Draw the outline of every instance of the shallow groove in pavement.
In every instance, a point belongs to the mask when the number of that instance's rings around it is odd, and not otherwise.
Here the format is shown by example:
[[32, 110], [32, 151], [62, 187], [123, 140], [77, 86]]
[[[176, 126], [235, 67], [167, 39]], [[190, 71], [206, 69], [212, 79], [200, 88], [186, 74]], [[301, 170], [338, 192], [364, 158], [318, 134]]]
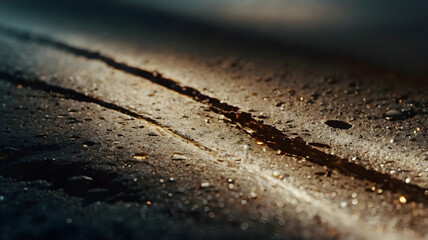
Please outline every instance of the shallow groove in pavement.
[[[262, 141], [272, 149], [279, 150], [285, 154], [304, 158], [311, 162], [322, 166], [326, 166], [331, 169], [336, 169], [346, 175], [350, 175], [362, 180], [366, 180], [378, 184], [384, 189], [388, 189], [396, 193], [404, 194], [408, 200], [423, 203], [428, 203], [428, 190], [413, 184], [409, 184], [385, 174], [364, 167], [337, 156], [331, 155], [312, 147], [302, 140], [291, 139], [274, 127], [266, 124], [253, 118], [251, 114], [241, 111], [238, 107], [230, 105], [210, 96], [204, 94], [194, 88], [182, 85], [176, 81], [162, 77], [158, 72], [152, 72], [128, 65], [124, 63], [118, 62], [112, 58], [93, 51], [69, 45], [65, 43], [52, 39], [48, 37], [5, 27], [0, 25], [0, 31], [8, 35], [21, 40], [33, 42], [46, 45], [75, 55], [103, 62], [109, 66], [122, 71], [142, 78], [199, 102], [208, 105], [211, 111], [226, 116], [233, 123], [237, 124], [239, 128], [257, 140]], [[154, 123], [154, 121], [122, 107], [87, 96], [70, 89], [66, 89], [49, 85], [43, 82], [34, 82], [15, 77], [7, 73], [0, 73], [0, 76], [11, 82], [20, 82], [30, 86], [33, 85], [43, 90], [56, 91], [76, 100], [91, 102], [129, 115], [138, 118], [143, 118], [148, 121]]]
[[212, 150], [200, 144], [194, 140], [189, 138], [178, 132], [172, 129], [166, 127], [151, 118], [117, 105], [113, 103], [107, 102], [84, 94], [71, 89], [64, 88], [46, 83], [37, 79], [28, 80], [20, 76], [22, 73], [18, 72], [13, 75], [6, 72], [0, 72], [0, 79], [11, 83], [15, 85], [20, 85], [47, 92], [48, 93], [55, 93], [64, 96], [64, 98], [84, 102], [93, 103], [111, 110], [113, 110], [132, 117], [143, 120], [175, 135], [187, 142], [191, 143], [200, 149], [207, 152], [212, 152]]

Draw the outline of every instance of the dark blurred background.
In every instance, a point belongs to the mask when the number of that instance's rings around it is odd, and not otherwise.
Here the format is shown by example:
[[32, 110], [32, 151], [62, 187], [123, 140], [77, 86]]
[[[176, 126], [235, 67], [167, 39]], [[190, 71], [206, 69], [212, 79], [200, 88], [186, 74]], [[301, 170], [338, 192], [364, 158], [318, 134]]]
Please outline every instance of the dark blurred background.
[[173, 1], [163, 0], [152, 1], [148, 0], [125, 0], [121, 2], [139, 7], [156, 9], [160, 11], [195, 19], [197, 21], [205, 21], [217, 25], [249, 32], [287, 44], [302, 48], [308, 48], [329, 54], [370, 61], [408, 72], [421, 74], [428, 72], [428, 1], [384, 1], [372, 1], [310, 0], [306, 1], [290, 0], [209, 0], [202, 1], [192, 0]]
[[[110, 0], [66, 1], [44, 0], [27, 1], [19, 0], [2, 0], [0, 14], [5, 18], [16, 18], [17, 22], [24, 14], [36, 14], [41, 19], [45, 13], [63, 15], [66, 10], [76, 17], [68, 21], [82, 21], [81, 25], [89, 24], [92, 15], [107, 17], [124, 24], [131, 22], [135, 24], [151, 22], [152, 25], [169, 31], [177, 31], [177, 34], [205, 34], [226, 35], [237, 41], [257, 41], [263, 44], [280, 46], [297, 52], [330, 56], [388, 69], [425, 83], [428, 69], [428, 1], [385, 0], [369, 1], [309, 0], [305, 1], [293, 0], [186, 0], [177, 1], [165, 0]], [[106, 28], [113, 28], [107, 24]]]

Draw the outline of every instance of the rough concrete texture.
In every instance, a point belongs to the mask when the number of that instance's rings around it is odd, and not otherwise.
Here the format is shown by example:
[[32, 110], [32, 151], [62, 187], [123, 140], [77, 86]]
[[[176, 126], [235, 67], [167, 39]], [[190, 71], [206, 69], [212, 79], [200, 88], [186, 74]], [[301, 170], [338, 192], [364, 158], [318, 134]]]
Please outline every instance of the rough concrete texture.
[[[402, 81], [396, 74], [325, 56], [298, 53], [284, 47], [272, 46], [253, 40], [244, 41], [231, 33], [219, 35], [213, 29], [201, 29], [197, 24], [172, 20], [161, 15], [149, 14], [135, 20], [132, 15], [119, 15], [113, 7], [85, 14], [75, 17], [77, 5], [24, 5], [25, 1], [6, 1], [0, 9], [0, 67], [1, 115], [0, 130], [2, 134], [0, 162], [0, 230], [2, 239], [45, 238], [83, 239], [176, 238], [332, 239], [425, 239], [428, 235], [427, 185], [428, 177], [427, 127], [428, 99], [426, 84]], [[308, 154], [281, 147], [278, 138], [267, 139], [262, 133], [266, 129], [276, 129], [282, 138], [292, 141], [291, 146], [304, 146]], [[233, 111], [220, 104], [212, 104], [215, 99], [234, 107]], [[251, 121], [243, 122], [239, 115], [251, 114]], [[179, 85], [163, 85], [165, 79], [170, 79]], [[152, 76], [142, 76], [145, 70]], [[202, 100], [197, 96], [210, 96]]]

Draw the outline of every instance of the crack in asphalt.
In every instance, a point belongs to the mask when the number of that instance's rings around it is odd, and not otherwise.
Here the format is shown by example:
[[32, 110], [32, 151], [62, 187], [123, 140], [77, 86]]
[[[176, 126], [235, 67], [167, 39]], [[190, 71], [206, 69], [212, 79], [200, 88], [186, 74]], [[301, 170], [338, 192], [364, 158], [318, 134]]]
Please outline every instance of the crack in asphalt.
[[0, 71], [0, 79], [11, 83], [15, 85], [20, 85], [43, 91], [49, 93], [53, 93], [61, 95], [65, 98], [74, 100], [82, 102], [93, 103], [108, 109], [116, 111], [134, 118], [144, 120], [149, 123], [164, 130], [165, 131], [169, 132], [185, 141], [190, 143], [202, 150], [212, 153], [213, 150], [180, 133], [161, 124], [151, 118], [138, 113], [120, 106], [113, 103], [107, 102], [101, 99], [89, 96], [71, 89], [61, 87], [49, 84], [38, 79], [29, 80], [22, 77], [20, 72], [16, 72], [13, 76], [9, 73]]
[[[333, 169], [339, 170], [342, 174], [352, 176], [356, 178], [378, 184], [384, 189], [388, 189], [395, 193], [404, 194], [409, 201], [428, 203], [428, 190], [417, 185], [408, 183], [372, 169], [368, 169], [343, 158], [333, 155], [328, 154], [309, 145], [305, 142], [301, 140], [290, 139], [278, 129], [261, 121], [256, 120], [250, 113], [243, 112], [239, 108], [220, 101], [220, 100], [204, 94], [198, 90], [188, 86], [184, 86], [174, 80], [162, 77], [159, 73], [145, 70], [122, 63], [100, 53], [77, 47], [44, 36], [0, 26], [0, 31], [8, 35], [21, 40], [38, 43], [82, 57], [93, 60], [97, 60], [102, 62], [111, 67], [129, 74], [137, 76], [204, 104], [208, 105], [211, 111], [225, 116], [240, 129], [254, 138], [263, 142], [272, 149], [281, 151], [284, 154], [303, 158], [313, 163]], [[160, 125], [152, 119], [145, 117], [123, 107], [94, 98], [72, 90], [50, 85], [44, 82], [38, 81], [29, 81], [19, 77], [16, 77], [4, 72], [0, 72], [0, 78], [4, 78], [10, 82], [31, 86], [42, 90], [58, 92], [72, 99], [82, 101], [95, 103], [104, 107], [115, 110], [133, 117], [142, 118], [157, 125]], [[179, 134], [181, 138], [183, 138], [196, 144], [200, 147], [198, 143]]]

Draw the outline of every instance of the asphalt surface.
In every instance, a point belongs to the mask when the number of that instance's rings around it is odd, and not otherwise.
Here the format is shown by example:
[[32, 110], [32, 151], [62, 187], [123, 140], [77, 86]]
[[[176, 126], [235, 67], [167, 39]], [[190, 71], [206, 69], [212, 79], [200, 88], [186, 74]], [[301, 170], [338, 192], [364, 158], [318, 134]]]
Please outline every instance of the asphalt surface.
[[94, 1], [88, 4], [12, 1], [3, 1], [0, 10], [0, 67], [1, 115], [0, 130], [2, 134], [0, 154], [0, 238], [5, 239], [190, 239], [423, 239], [427, 237], [428, 172], [427, 131], [428, 96], [426, 82], [409, 80], [403, 74], [317, 53], [296, 51], [291, 46], [281, 46], [162, 13], [140, 9], [129, 9], [118, 3], [109, 3], [101, 9]]

